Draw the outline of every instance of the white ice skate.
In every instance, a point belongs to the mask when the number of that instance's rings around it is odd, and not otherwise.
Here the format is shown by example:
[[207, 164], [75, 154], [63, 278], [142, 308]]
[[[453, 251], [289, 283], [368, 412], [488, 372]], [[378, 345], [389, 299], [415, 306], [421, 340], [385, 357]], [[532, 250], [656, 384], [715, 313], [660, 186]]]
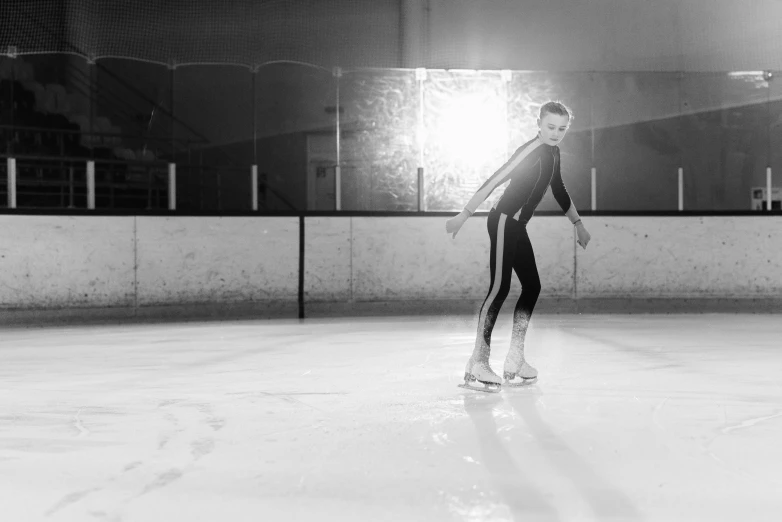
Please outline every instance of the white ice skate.
[[[491, 368], [488, 361], [475, 361], [471, 357], [465, 369], [464, 380], [464, 384], [460, 384], [459, 387], [472, 390], [490, 393], [496, 393], [500, 391], [502, 382], [500, 378]], [[483, 384], [483, 387], [478, 386], [476, 382]]]
[[504, 385], [511, 387], [518, 387], [533, 384], [537, 381], [538, 373], [536, 369], [527, 363], [524, 359], [523, 354], [520, 357], [509, 355], [505, 362], [503, 370]]

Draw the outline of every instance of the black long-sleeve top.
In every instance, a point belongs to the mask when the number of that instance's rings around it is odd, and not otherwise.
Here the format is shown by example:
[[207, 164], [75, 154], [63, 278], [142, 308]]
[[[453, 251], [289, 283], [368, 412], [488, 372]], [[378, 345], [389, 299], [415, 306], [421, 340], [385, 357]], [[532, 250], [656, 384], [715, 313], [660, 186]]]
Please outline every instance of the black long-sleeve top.
[[569, 210], [572, 203], [561, 176], [559, 147], [545, 144], [537, 137], [518, 148], [508, 161], [485, 182], [476, 192], [464, 208], [473, 214], [497, 187], [508, 181], [510, 183], [495, 206], [497, 210], [512, 217], [522, 223], [527, 223], [550, 186], [557, 202], [565, 213]]

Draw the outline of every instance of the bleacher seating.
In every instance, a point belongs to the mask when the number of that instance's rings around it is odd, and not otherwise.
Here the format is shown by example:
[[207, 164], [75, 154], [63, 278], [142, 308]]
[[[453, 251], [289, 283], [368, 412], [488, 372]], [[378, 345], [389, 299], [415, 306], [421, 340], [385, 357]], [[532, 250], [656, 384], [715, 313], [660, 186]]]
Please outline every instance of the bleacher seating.
[[17, 162], [19, 180], [32, 180], [42, 187], [47, 183], [65, 182], [75, 167], [80, 173], [84, 172], [84, 162], [89, 158], [104, 162], [96, 170], [96, 180], [110, 183], [142, 182], [148, 174], [144, 166], [133, 166], [137, 161], [155, 161], [155, 155], [149, 150], [133, 150], [122, 142], [122, 129], [105, 116], [95, 116], [91, 127], [89, 115], [78, 109], [85, 105], [82, 93], [70, 93], [63, 85], [56, 83], [42, 84], [36, 81], [33, 67], [20, 58], [0, 60], [0, 131], [0, 140], [3, 152], [12, 151], [14, 156], [34, 156], [35, 158]]

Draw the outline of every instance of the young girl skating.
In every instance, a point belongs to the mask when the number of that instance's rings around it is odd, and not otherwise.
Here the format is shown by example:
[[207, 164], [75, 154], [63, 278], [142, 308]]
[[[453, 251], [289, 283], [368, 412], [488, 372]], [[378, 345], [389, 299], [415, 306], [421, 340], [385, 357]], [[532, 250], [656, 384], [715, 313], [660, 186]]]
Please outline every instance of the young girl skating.
[[[517, 149], [510, 159], [478, 189], [460, 214], [446, 222], [446, 230], [454, 238], [465, 222], [499, 185], [510, 182], [500, 199], [489, 212], [487, 226], [491, 244], [490, 259], [490, 290], [480, 309], [477, 335], [474, 350], [466, 366], [463, 387], [483, 391], [498, 392], [503, 381], [492, 370], [489, 364], [491, 336], [499, 311], [510, 290], [511, 272], [515, 271], [523, 289], [514, 310], [511, 342], [503, 371], [506, 386], [517, 386], [534, 383], [537, 379], [538, 371], [527, 363], [524, 356], [524, 341], [528, 327], [541, 287], [533, 250], [526, 226], [550, 185], [557, 202], [576, 229], [579, 244], [585, 249], [591, 237], [584, 226], [563, 182], [560, 170], [560, 153], [558, 145], [564, 137], [572, 120], [572, 112], [563, 103], [551, 101], [541, 106], [537, 123], [539, 131], [537, 136]], [[474, 386], [475, 381], [484, 383], [484, 387]]]

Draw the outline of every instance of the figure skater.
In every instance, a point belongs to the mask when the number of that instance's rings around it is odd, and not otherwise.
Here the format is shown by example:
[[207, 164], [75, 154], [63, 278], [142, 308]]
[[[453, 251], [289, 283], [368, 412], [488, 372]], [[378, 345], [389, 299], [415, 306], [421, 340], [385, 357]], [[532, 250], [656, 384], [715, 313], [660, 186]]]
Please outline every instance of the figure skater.
[[[502, 196], [489, 212], [487, 226], [491, 244], [490, 259], [490, 284], [489, 291], [480, 309], [477, 334], [474, 350], [466, 366], [463, 387], [483, 391], [498, 392], [503, 382], [489, 366], [491, 335], [500, 309], [509, 292], [512, 270], [516, 273], [523, 289], [514, 310], [511, 342], [503, 371], [504, 383], [509, 386], [518, 386], [535, 383], [539, 372], [525, 361], [524, 350], [525, 337], [541, 287], [533, 250], [526, 226], [550, 185], [557, 202], [576, 229], [579, 245], [585, 249], [591, 237], [584, 226], [563, 182], [560, 170], [560, 151], [558, 145], [563, 139], [572, 121], [572, 111], [560, 102], [549, 101], [541, 106], [537, 123], [539, 131], [536, 137], [518, 148], [508, 161], [477, 190], [461, 213], [446, 222], [446, 231], [454, 238], [465, 222], [498, 186], [510, 181]], [[485, 384], [483, 388], [474, 385], [475, 381]]]

